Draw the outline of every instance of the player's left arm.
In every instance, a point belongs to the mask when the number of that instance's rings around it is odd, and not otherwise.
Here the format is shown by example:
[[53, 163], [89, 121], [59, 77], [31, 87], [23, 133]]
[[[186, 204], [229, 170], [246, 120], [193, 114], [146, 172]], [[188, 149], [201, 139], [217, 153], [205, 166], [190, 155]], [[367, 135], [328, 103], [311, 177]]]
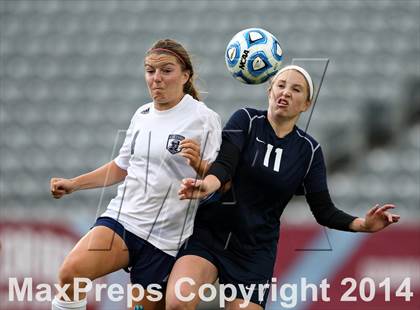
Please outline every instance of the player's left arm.
[[401, 216], [388, 212], [396, 206], [390, 204], [386, 204], [382, 206], [378, 205], [369, 210], [364, 218], [353, 216], [337, 208], [334, 204], [330, 196], [328, 189], [325, 164], [321, 148], [317, 147], [314, 156], [313, 161], [304, 182], [304, 187], [306, 190], [306, 199], [314, 216], [319, 224], [334, 229], [346, 231], [361, 232], [376, 232], [381, 230], [393, 223], [397, 223]]
[[331, 199], [328, 191], [329, 190], [315, 193], [306, 193], [306, 199], [315, 218], [319, 224], [333, 229], [356, 232], [376, 232], [381, 230], [393, 223], [399, 222], [400, 216], [387, 211], [396, 207], [391, 204], [386, 204], [382, 206], [377, 205], [368, 211], [365, 218], [356, 217], [345, 212], [336, 207]]

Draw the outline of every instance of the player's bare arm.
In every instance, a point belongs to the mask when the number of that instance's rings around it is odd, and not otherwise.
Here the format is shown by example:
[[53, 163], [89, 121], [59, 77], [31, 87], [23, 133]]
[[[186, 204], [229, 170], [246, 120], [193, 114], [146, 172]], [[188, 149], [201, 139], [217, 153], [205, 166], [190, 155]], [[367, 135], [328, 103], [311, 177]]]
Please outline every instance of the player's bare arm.
[[121, 182], [127, 176], [127, 171], [123, 169], [116, 165], [114, 161], [112, 161], [95, 170], [90, 172], [71, 179], [59, 178], [51, 178], [50, 184], [50, 188], [52, 196], [57, 199], [61, 198], [63, 195], [70, 194], [75, 191], [79, 190], [95, 188], [101, 187], [105, 187]]

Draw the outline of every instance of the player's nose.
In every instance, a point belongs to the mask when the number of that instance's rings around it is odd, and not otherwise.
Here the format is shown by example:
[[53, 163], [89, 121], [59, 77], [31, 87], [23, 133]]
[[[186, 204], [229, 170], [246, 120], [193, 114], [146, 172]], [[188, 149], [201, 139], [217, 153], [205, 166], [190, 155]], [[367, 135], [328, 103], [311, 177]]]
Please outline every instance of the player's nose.
[[290, 89], [286, 88], [285, 88], [281, 90], [280, 95], [284, 96], [285, 97], [289, 97], [291, 96], [291, 92]]
[[155, 82], [158, 82], [162, 80], [162, 76], [159, 70], [156, 70], [154, 74], [153, 79]]

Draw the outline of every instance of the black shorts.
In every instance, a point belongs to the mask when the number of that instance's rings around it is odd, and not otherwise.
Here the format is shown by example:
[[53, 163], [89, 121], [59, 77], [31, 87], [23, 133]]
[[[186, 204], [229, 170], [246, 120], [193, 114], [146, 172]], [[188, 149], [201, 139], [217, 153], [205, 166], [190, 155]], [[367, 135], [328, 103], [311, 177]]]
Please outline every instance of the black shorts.
[[240, 285], [249, 295], [251, 289], [253, 291], [250, 302], [260, 305], [264, 308], [270, 291], [268, 287], [271, 283], [275, 260], [276, 249], [267, 250], [263, 248], [259, 249], [244, 249], [238, 244], [234, 235], [229, 233], [222, 233], [218, 231], [196, 226], [194, 230], [194, 234], [189, 238], [181, 248], [178, 254], [177, 258], [187, 255], [195, 255], [203, 258], [215, 265], [218, 270], [219, 284], [230, 284], [234, 285], [237, 291], [237, 298], [246, 299], [241, 292]]
[[175, 262], [175, 257], [168, 254], [157, 248], [148, 242], [125, 229], [121, 223], [109, 217], [99, 217], [93, 226], [105, 226], [111, 229], [119, 235], [124, 240], [129, 252], [129, 260], [128, 269], [125, 270], [130, 273], [131, 284], [139, 284], [146, 289], [149, 284], [159, 284], [163, 291], [166, 287], [167, 282], [171, 270]]

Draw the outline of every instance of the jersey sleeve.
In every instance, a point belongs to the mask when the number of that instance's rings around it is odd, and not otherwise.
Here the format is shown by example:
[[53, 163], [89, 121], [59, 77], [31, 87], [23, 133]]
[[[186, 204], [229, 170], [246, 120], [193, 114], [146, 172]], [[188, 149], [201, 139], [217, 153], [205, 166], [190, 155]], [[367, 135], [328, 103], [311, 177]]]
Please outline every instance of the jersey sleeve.
[[248, 132], [250, 127], [250, 117], [249, 112], [244, 109], [240, 109], [235, 112], [230, 118], [226, 124], [223, 130], [222, 136], [223, 140], [226, 140], [237, 147], [241, 152], [247, 141]]
[[345, 231], [353, 231], [350, 227], [351, 224], [357, 217], [351, 215], [335, 207], [335, 206], [331, 199], [330, 195], [328, 191], [320, 191], [322, 192], [310, 193], [306, 194], [306, 199], [315, 218], [317, 222], [321, 225], [334, 229]]
[[205, 123], [204, 138], [204, 144], [202, 152], [202, 159], [210, 162], [214, 162], [216, 158], [220, 148], [221, 142], [221, 133], [222, 131], [220, 118], [218, 114], [212, 111], [211, 112]]
[[114, 159], [115, 164], [121, 168], [122, 169], [127, 170], [129, 166], [129, 161], [131, 157], [132, 149], [131, 151], [133, 141], [134, 131], [134, 125], [135, 119], [137, 112], [132, 118], [128, 129], [127, 129], [125, 138], [122, 147], [120, 148], [118, 156]]
[[250, 124], [250, 118], [248, 112], [242, 109], [235, 112], [228, 121], [223, 130], [222, 137], [222, 141], [219, 154], [207, 173], [207, 175], [211, 174], [217, 177], [222, 184], [224, 184], [230, 180], [234, 174], [239, 160], [240, 154], [245, 144]]
[[298, 195], [305, 195], [309, 193], [313, 193], [325, 191], [328, 191], [327, 179], [326, 172], [326, 168], [324, 159], [321, 147], [318, 145], [314, 150], [312, 159], [306, 175], [302, 184], [296, 193]]

